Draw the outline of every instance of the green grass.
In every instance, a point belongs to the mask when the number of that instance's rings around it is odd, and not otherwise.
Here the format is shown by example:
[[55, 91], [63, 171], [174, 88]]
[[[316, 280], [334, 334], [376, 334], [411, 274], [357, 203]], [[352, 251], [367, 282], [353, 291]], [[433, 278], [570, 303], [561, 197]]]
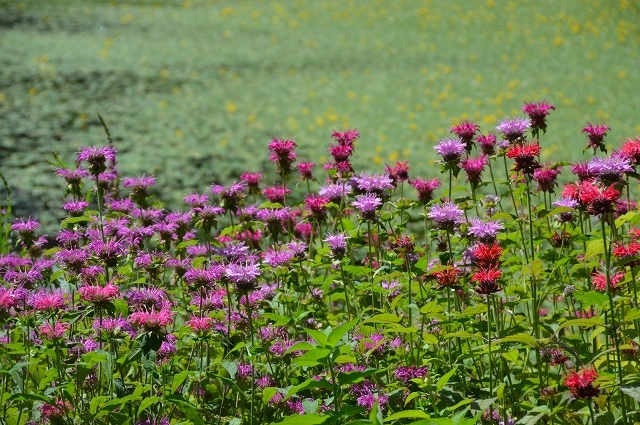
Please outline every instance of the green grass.
[[409, 159], [413, 176], [436, 177], [434, 143], [447, 135], [452, 121], [464, 118], [475, 119], [485, 132], [493, 129], [499, 119], [518, 114], [523, 101], [547, 99], [558, 108], [549, 118], [550, 136], [543, 138], [543, 160], [574, 161], [582, 158], [586, 139], [580, 132], [586, 121], [606, 122], [612, 129], [607, 139], [612, 146], [639, 133], [639, 7], [632, 1], [449, 1], [171, 1], [117, 2], [95, 1], [26, 1], [22, 3], [0, 0], [0, 145], [1, 171], [16, 190], [18, 211], [44, 215], [44, 224], [54, 222], [47, 210], [58, 211], [60, 182], [51, 178], [46, 161], [53, 149], [71, 162], [78, 147], [107, 143], [96, 113], [105, 118], [124, 161], [118, 165], [123, 175], [134, 176], [152, 170], [167, 190], [162, 195], [174, 209], [187, 191], [205, 191], [212, 182], [226, 183], [245, 170], [272, 172], [264, 154], [271, 136], [295, 138], [302, 158], [319, 162], [325, 155], [331, 131], [357, 127], [362, 135], [354, 157], [357, 166], [379, 171], [385, 163]]

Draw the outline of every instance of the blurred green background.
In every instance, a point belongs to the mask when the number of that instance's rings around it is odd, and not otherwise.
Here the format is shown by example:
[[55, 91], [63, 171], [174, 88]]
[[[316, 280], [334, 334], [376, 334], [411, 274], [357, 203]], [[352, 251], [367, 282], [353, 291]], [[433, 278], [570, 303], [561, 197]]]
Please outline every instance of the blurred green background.
[[640, 133], [640, 19], [638, 2], [626, 0], [482, 0], [394, 0], [170, 1], [32, 0], [20, 2], [0, 0], [0, 169], [12, 187], [18, 214], [41, 216], [45, 226], [55, 226], [64, 187], [46, 161], [55, 150], [71, 165], [78, 147], [107, 144], [97, 113], [106, 120], [119, 152], [119, 170], [123, 176], [156, 175], [159, 194], [169, 208], [179, 208], [186, 192], [205, 192], [211, 183], [229, 183], [245, 170], [273, 173], [266, 149], [271, 137], [295, 138], [300, 158], [323, 164], [332, 130], [358, 128], [361, 134], [354, 161], [359, 168], [380, 172], [386, 163], [409, 159], [412, 176], [433, 177], [439, 174], [433, 146], [439, 138], [446, 137], [453, 120], [474, 119], [486, 133], [502, 118], [519, 114], [524, 101], [547, 100], [558, 108], [549, 118], [549, 131], [542, 139], [542, 161], [574, 161], [591, 155], [583, 152], [587, 139], [580, 131], [587, 121], [605, 122], [612, 128], [606, 141], [613, 147]]

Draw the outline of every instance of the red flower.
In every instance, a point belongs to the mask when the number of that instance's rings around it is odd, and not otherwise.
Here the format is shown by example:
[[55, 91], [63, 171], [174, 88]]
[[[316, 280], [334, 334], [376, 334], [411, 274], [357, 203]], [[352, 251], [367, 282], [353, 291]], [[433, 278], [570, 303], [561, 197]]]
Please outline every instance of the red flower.
[[489, 269], [497, 267], [499, 265], [499, 261], [502, 254], [502, 249], [498, 243], [499, 242], [495, 242], [490, 246], [483, 244], [479, 244], [474, 247], [472, 251], [474, 258], [474, 264], [483, 269]]
[[623, 143], [618, 154], [620, 156], [628, 160], [631, 164], [633, 166], [640, 164], [640, 137], [636, 137], [635, 139], [627, 139], [627, 141]]
[[590, 366], [577, 371], [570, 371], [566, 377], [564, 383], [570, 390], [573, 397], [580, 398], [590, 398], [599, 395], [601, 389], [593, 386], [593, 382], [598, 378], [598, 374], [592, 366]]
[[606, 186], [593, 180], [587, 180], [577, 183], [564, 185], [563, 197], [569, 198], [579, 202], [581, 207], [585, 208], [588, 214], [597, 215], [616, 211], [616, 202], [622, 193], [615, 189], [615, 185]]
[[461, 270], [455, 267], [451, 267], [444, 270], [440, 270], [431, 274], [436, 278], [436, 281], [441, 288], [448, 287], [457, 287], [461, 273]]
[[534, 173], [535, 169], [542, 167], [541, 166], [536, 159], [540, 154], [540, 146], [536, 143], [530, 143], [516, 144], [509, 148], [506, 154], [508, 157], [515, 160], [515, 164], [514, 171], [521, 171], [525, 174], [529, 174], [530, 175]]
[[474, 282], [478, 282], [478, 285], [475, 290], [480, 294], [491, 294], [499, 291], [500, 287], [498, 286], [497, 281], [501, 276], [501, 271], [495, 268], [489, 269], [482, 269], [474, 274], [471, 279]]

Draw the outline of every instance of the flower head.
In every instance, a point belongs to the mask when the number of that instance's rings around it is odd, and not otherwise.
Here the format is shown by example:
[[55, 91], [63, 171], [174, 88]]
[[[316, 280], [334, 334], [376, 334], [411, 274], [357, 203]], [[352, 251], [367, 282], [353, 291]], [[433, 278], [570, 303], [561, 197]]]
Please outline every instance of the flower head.
[[508, 140], [509, 142], [513, 142], [519, 139], [524, 139], [527, 131], [532, 126], [532, 122], [530, 118], [516, 117], [501, 120], [496, 128], [496, 130], [502, 134], [504, 139]]
[[472, 121], [467, 120], [464, 120], [454, 123], [453, 127], [451, 127], [449, 131], [454, 134], [465, 144], [465, 148], [467, 152], [471, 151], [474, 135], [480, 130], [480, 126], [476, 124]]
[[522, 107], [522, 111], [530, 117], [531, 121], [531, 125], [534, 130], [541, 130], [545, 133], [547, 125], [546, 122], [546, 118], [555, 107], [551, 105], [545, 101], [535, 102], [527, 103]]
[[591, 122], [587, 122], [587, 126], [582, 129], [582, 132], [587, 134], [589, 140], [587, 148], [593, 148], [594, 152], [598, 149], [606, 153], [606, 148], [603, 141], [607, 133], [607, 131], [612, 129], [603, 124], [599, 125], [596, 123], [594, 126]]
[[632, 166], [640, 165], [640, 137], [636, 137], [634, 140], [630, 138], [625, 141], [618, 152], [615, 153], [616, 156], [626, 159]]
[[561, 169], [558, 167], [554, 167], [544, 166], [534, 170], [533, 179], [535, 181], [538, 183], [538, 190], [545, 192], [554, 192], [555, 186], [557, 186], [557, 177], [559, 176]]
[[510, 147], [506, 153], [507, 157], [514, 159], [515, 162], [514, 171], [520, 171], [527, 175], [532, 175], [536, 169], [541, 168], [541, 166], [536, 158], [540, 155], [540, 146], [536, 142], [530, 143], [515, 144]]
[[320, 187], [319, 191], [319, 195], [329, 198], [330, 202], [334, 203], [339, 205], [344, 197], [350, 194], [353, 190], [352, 185], [342, 182], [343, 183], [330, 183]]
[[485, 135], [481, 134], [476, 137], [476, 142], [480, 147], [481, 152], [486, 155], [493, 155], [496, 153], [495, 150], [497, 139], [496, 135], [490, 134]]
[[621, 181], [625, 173], [629, 173], [634, 171], [627, 159], [619, 156], [604, 157], [606, 158], [594, 157], [588, 164], [588, 171], [590, 175], [594, 176], [599, 180], [606, 184], [613, 184]]
[[327, 233], [324, 241], [328, 243], [330, 249], [333, 257], [339, 259], [343, 257], [346, 253], [348, 236], [343, 233]]
[[379, 197], [372, 193], [365, 193], [367, 194], [357, 195], [356, 200], [351, 203], [351, 205], [358, 209], [362, 215], [364, 219], [369, 220], [374, 220], [375, 218], [377, 209], [383, 204], [382, 200]]
[[466, 150], [466, 146], [464, 142], [460, 139], [454, 138], [441, 139], [434, 148], [437, 152], [442, 158], [442, 161], [446, 163], [451, 162], [458, 162], [461, 156]]
[[372, 193], [382, 197], [385, 193], [386, 190], [394, 188], [393, 181], [389, 175], [383, 174], [383, 175], [367, 173], [362, 172], [359, 176], [354, 176], [351, 180], [352, 184], [357, 191], [357, 193]]
[[418, 192], [418, 199], [421, 204], [425, 205], [430, 202], [433, 198], [433, 192], [441, 185], [440, 181], [436, 178], [431, 180], [427, 180], [416, 178], [409, 182]]
[[463, 222], [462, 217], [464, 213], [462, 209], [452, 202], [446, 202], [442, 204], [433, 205], [430, 211], [427, 215], [440, 229], [444, 230], [451, 231], [460, 224]]
[[589, 366], [578, 371], [570, 371], [565, 377], [564, 385], [569, 388], [573, 397], [578, 398], [591, 398], [600, 395], [600, 389], [593, 386], [594, 381], [598, 378], [598, 374], [592, 366]]
[[295, 150], [297, 144], [292, 140], [279, 139], [275, 138], [269, 143], [268, 148], [270, 151], [269, 159], [277, 165], [279, 173], [284, 176], [290, 175], [292, 170], [291, 168], [297, 157]]
[[478, 218], [470, 218], [470, 226], [468, 230], [469, 234], [479, 241], [486, 244], [494, 242], [496, 238], [499, 231], [504, 230], [504, 226], [499, 222], [494, 220], [484, 221]]
[[243, 264], [236, 263], [228, 265], [225, 270], [225, 274], [231, 283], [234, 283], [237, 291], [241, 293], [245, 293], [251, 290], [255, 289], [257, 278], [262, 274], [258, 264], [253, 262], [248, 262]]
[[481, 175], [485, 167], [488, 163], [486, 156], [484, 154], [471, 158], [465, 159], [459, 163], [459, 167], [465, 170], [467, 176], [467, 180], [471, 185], [471, 187], [475, 189], [479, 185], [481, 181]]
[[94, 146], [95, 147], [85, 147], [80, 149], [77, 158], [78, 163], [84, 161], [88, 162], [89, 166], [88, 170], [94, 177], [104, 172], [107, 168], [107, 162], [115, 165], [116, 157], [115, 159], [116, 151], [112, 146], [107, 146], [98, 148]]
[[298, 164], [297, 163], [296, 167], [300, 175], [303, 180], [313, 180], [314, 178], [312, 174], [313, 168], [314, 168], [316, 164], [312, 162], [302, 162]]

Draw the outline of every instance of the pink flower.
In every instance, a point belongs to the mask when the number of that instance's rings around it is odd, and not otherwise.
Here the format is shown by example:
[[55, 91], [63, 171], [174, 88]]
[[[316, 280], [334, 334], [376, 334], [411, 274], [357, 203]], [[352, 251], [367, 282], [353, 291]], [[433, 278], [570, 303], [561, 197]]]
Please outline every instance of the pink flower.
[[96, 285], [85, 285], [78, 289], [81, 299], [90, 303], [97, 305], [107, 304], [120, 295], [118, 287], [114, 283], [110, 283], [104, 286]]
[[137, 311], [130, 315], [129, 320], [131, 323], [145, 329], [147, 331], [159, 331], [173, 323], [173, 313], [167, 309], [155, 310], [145, 310]]

